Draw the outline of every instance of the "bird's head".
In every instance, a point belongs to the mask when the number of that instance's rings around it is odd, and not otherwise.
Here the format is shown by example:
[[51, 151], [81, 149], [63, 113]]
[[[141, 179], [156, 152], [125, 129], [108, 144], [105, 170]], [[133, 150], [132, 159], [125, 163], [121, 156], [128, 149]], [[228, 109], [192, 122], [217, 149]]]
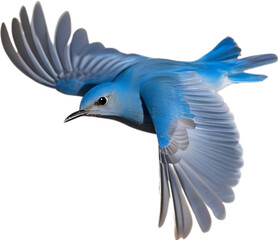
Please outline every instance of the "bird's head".
[[67, 122], [81, 116], [91, 116], [108, 118], [121, 116], [122, 108], [121, 93], [121, 89], [117, 84], [113, 82], [106, 83], [100, 84], [90, 90], [86, 93], [82, 99], [80, 106], [80, 110], [69, 115], [64, 121]]

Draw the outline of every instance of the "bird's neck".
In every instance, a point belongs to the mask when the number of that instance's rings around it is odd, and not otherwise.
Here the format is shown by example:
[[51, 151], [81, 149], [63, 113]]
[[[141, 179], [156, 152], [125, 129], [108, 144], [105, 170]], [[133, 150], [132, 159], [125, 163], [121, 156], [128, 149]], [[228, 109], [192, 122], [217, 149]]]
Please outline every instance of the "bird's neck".
[[121, 104], [120, 108], [122, 112], [121, 111], [121, 116], [130, 122], [134, 122], [136, 124], [143, 124], [144, 120], [144, 112], [142, 103], [140, 95], [140, 91], [141, 83], [135, 79], [133, 77], [132, 71], [125, 71], [117, 78], [115, 82], [117, 82], [118, 88], [120, 92], [119, 96], [121, 98], [119, 102]]

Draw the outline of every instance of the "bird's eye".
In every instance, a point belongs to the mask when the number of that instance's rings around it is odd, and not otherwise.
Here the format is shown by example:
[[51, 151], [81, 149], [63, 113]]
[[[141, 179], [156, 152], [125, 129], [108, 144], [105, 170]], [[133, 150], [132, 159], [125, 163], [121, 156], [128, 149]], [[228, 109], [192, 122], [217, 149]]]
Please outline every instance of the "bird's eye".
[[101, 97], [98, 99], [98, 103], [101, 105], [105, 105], [108, 101], [109, 100], [105, 97]]

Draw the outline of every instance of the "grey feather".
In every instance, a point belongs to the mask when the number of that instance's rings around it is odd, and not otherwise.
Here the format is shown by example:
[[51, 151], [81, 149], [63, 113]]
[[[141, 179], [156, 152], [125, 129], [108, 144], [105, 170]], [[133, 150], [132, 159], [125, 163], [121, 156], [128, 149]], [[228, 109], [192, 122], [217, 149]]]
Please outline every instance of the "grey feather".
[[[93, 67], [92, 72], [99, 73], [106, 72], [105, 65], [106, 65], [110, 62], [114, 60], [116, 57], [117, 59], [117, 56], [111, 55], [111, 57], [107, 56], [106, 58], [103, 58], [95, 64], [94, 69]], [[104, 72], [103, 70], [104, 68]]]
[[69, 39], [71, 34], [71, 23], [70, 16], [68, 12], [63, 13], [58, 21], [55, 34], [55, 44], [58, 55], [63, 67], [64, 71], [67, 72], [71, 72], [72, 70], [71, 62], [70, 60], [69, 49], [67, 45]]
[[174, 205], [175, 211], [176, 229], [175, 233], [176, 239], [182, 238], [186, 238], [190, 232], [192, 227], [192, 218], [187, 204], [184, 196], [181, 190], [181, 187], [174, 169], [172, 165], [173, 164], [167, 164], [168, 168], [170, 183], [171, 189]]
[[49, 37], [48, 39], [48, 44], [49, 52], [52, 60], [53, 66], [53, 67], [55, 70], [57, 74], [60, 78], [64, 76], [64, 71], [60, 60], [58, 56], [58, 54], [55, 47], [54, 46]]
[[[243, 162], [240, 154], [234, 153], [229, 153], [228, 151], [226, 155], [224, 155], [220, 152], [216, 151], [213, 151], [213, 148], [209, 146], [205, 146], [201, 147], [201, 146], [197, 144], [191, 147], [195, 152], [197, 152], [203, 155], [212, 161], [222, 166], [223, 168], [232, 170], [236, 169], [240, 169], [243, 165]], [[232, 158], [237, 159], [234, 161], [230, 161], [230, 159], [234, 159]]]
[[35, 43], [34, 42], [34, 38], [33, 34], [35, 30], [31, 28], [28, 16], [25, 7], [22, 7], [20, 11], [20, 18], [25, 37], [32, 52], [39, 63], [44, 70], [47, 71], [50, 75], [56, 79], [57, 75], [60, 75], [62, 71], [61, 65], [55, 54], [55, 49], [54, 49], [50, 39], [49, 36], [47, 37], [48, 45], [49, 52], [51, 56], [53, 61], [53, 65], [50, 65], [50, 63], [46, 63], [46, 59], [45, 58], [41, 58], [42, 54], [39, 54]]
[[86, 72], [94, 74], [98, 73], [97, 68], [97, 66], [101, 64], [101, 62], [106, 61], [107, 61], [107, 57], [106, 59], [103, 54], [102, 55], [96, 56], [90, 56], [93, 58], [91, 58], [92, 60], [87, 62], [85, 66], [84, 64], [83, 71]]
[[4, 23], [3, 22], [1, 29], [1, 38], [4, 49], [10, 59], [19, 70], [20, 70], [29, 77], [39, 83], [45, 85], [49, 87], [55, 87], [52, 82], [50, 82], [42, 78], [32, 71], [28, 66], [17, 53], [14, 48], [11, 42], [9, 37], [8, 32]]
[[169, 203], [170, 194], [168, 182], [167, 169], [165, 166], [165, 163], [160, 162], [160, 170], [161, 188], [161, 199], [160, 208], [159, 227], [160, 227], [164, 224], [167, 214]]
[[[38, 75], [45, 79], [54, 84], [55, 82], [53, 78], [55, 75], [51, 77], [44, 70], [38, 62], [35, 57], [30, 48], [21, 28], [19, 21], [17, 19], [13, 19], [12, 26], [12, 32], [14, 41], [19, 53], [22, 58], [31, 69]], [[55, 74], [54, 71], [53, 74]]]
[[219, 182], [228, 186], [234, 186], [238, 183], [238, 179], [239, 179], [241, 175], [240, 174], [239, 169], [226, 169], [216, 162], [211, 160], [209, 157], [203, 155], [203, 154], [199, 153], [197, 154], [194, 150], [194, 153], [191, 153], [186, 160], [189, 164], [194, 165], [194, 168], [198, 169], [198, 171], [203, 173], [208, 179], [210, 179], [215, 182]]
[[45, 19], [43, 11], [40, 3], [38, 2], [37, 2], [34, 8], [33, 13], [32, 22], [32, 26], [36, 35], [39, 40], [44, 51], [48, 59], [50, 59], [50, 56], [48, 48], [48, 44], [47, 39], [49, 36]]
[[200, 196], [191, 182], [189, 178], [184, 172], [181, 167], [177, 164], [178, 165], [174, 165], [174, 167], [178, 176], [180, 182], [186, 195], [192, 209], [195, 215], [200, 227], [203, 232], [208, 232], [211, 226], [211, 218], [207, 208]]
[[49, 71], [47, 72], [51, 72], [55, 71], [52, 66], [41, 44], [41, 43], [36, 35], [35, 31], [34, 33], [34, 28], [31, 28], [32, 30], [34, 42], [35, 45], [38, 53], [38, 55], [41, 60], [41, 61], [43, 64], [44, 69], [46, 69]]
[[86, 30], [81, 28], [82, 29], [79, 29], [74, 32], [70, 46], [70, 55], [72, 66], [74, 69], [77, 68], [77, 63], [79, 59], [79, 57], [82, 51], [85, 47], [89, 45], [89, 42]]
[[[195, 124], [193, 120], [186, 118], [181, 117], [183, 118], [179, 118], [177, 122], [172, 123], [169, 135], [171, 138], [171, 140], [168, 146], [163, 148], [160, 148], [160, 151], [164, 154], [170, 156], [175, 155], [175, 153], [179, 150], [185, 151], [187, 148], [189, 144], [188, 134], [187, 133], [187, 129], [193, 129], [195, 128]], [[173, 157], [171, 158], [170, 159], [171, 163], [176, 163], [182, 159], [177, 157]]]
[[[185, 159], [187, 164], [199, 175], [202, 179], [219, 197], [222, 201], [226, 202], [230, 202], [234, 200], [234, 194], [230, 186], [230, 183], [236, 183], [233, 181], [239, 181], [236, 179], [232, 179], [230, 178], [226, 180], [226, 177], [214, 176], [214, 172], [212, 172], [201, 166], [200, 167], [197, 161], [196, 162], [197, 157], [192, 156], [197, 154], [195, 153], [191, 153], [184, 156], [184, 160]], [[204, 161], [209, 161], [209, 159], [203, 158], [201, 159]]]
[[97, 42], [90, 44], [84, 48], [80, 55], [80, 60], [78, 64], [78, 69], [81, 70], [85, 69], [88, 65], [89, 64], [90, 64], [93, 59], [97, 59], [103, 57], [98, 54], [104, 51], [104, 47], [101, 43]]
[[[35, 45], [37, 49], [43, 63], [46, 68], [50, 71], [51, 68], [55, 67], [56, 63], [52, 60], [52, 56], [50, 48], [51, 48], [51, 44], [49, 44], [50, 40], [44, 15], [41, 5], [38, 1], [34, 8], [32, 19], [31, 28]], [[53, 53], [53, 48], [52, 51]]]
[[22, 7], [20, 11], [20, 17], [21, 23], [24, 33], [25, 37], [32, 52], [37, 60], [39, 61], [40, 59], [38, 55], [37, 50], [35, 46], [32, 34], [32, 32], [28, 16], [25, 7]]
[[177, 164], [183, 169], [183, 170], [187, 175], [194, 186], [204, 201], [207, 205], [212, 211], [216, 218], [220, 219], [224, 219], [226, 215], [224, 205], [221, 200], [209, 187], [193, 169], [184, 161], [181, 162]]
[[113, 69], [115, 66], [116, 65], [120, 62], [120, 59], [119, 58], [115, 56], [116, 57], [111, 58], [111, 61], [109, 62], [106, 63], [108, 64], [103, 65], [101, 69], [100, 67], [100, 71], [102, 72], [105, 72], [109, 70], [110, 68], [110, 71], [113, 71]]

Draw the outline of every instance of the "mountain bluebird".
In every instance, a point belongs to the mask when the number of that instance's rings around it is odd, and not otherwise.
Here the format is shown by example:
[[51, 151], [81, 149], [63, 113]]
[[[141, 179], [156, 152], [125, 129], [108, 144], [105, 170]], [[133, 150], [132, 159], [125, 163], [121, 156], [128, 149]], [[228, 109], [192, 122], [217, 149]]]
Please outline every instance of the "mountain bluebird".
[[193, 212], [202, 231], [207, 232], [211, 226], [211, 218], [208, 207], [217, 219], [225, 219], [225, 208], [223, 202], [230, 202], [234, 200], [234, 194], [232, 187], [238, 183], [240, 176], [240, 169], [243, 165], [242, 156], [242, 149], [239, 143], [239, 135], [231, 113], [217, 92], [230, 84], [244, 82], [255, 82], [264, 80], [267, 76], [248, 73], [243, 71], [275, 62], [278, 58], [273, 54], [265, 54], [239, 59], [241, 49], [237, 45], [232, 38], [228, 37], [223, 40], [210, 52], [195, 62], [185, 62], [151, 58], [135, 54], [125, 54], [111, 48], [106, 48], [99, 42], [89, 43], [85, 29], [79, 29], [74, 32], [70, 45], [68, 43], [71, 33], [71, 25], [69, 13], [65, 12], [59, 19], [56, 30], [54, 44], [50, 39], [41, 5], [37, 3], [34, 9], [31, 25], [24, 7], [20, 10], [20, 20], [12, 19], [12, 34], [16, 50], [10, 40], [5, 24], [2, 24], [1, 35], [3, 46], [8, 56], [15, 66], [28, 76], [37, 82], [66, 94], [82, 96], [80, 110], [68, 116], [65, 122], [81, 116], [93, 116], [114, 119], [137, 129], [157, 135], [159, 150], [159, 159], [161, 182], [161, 202], [159, 226], [162, 226], [166, 217], [171, 191], [175, 213], [176, 238], [186, 238], [190, 232], [192, 225], [191, 211]]

